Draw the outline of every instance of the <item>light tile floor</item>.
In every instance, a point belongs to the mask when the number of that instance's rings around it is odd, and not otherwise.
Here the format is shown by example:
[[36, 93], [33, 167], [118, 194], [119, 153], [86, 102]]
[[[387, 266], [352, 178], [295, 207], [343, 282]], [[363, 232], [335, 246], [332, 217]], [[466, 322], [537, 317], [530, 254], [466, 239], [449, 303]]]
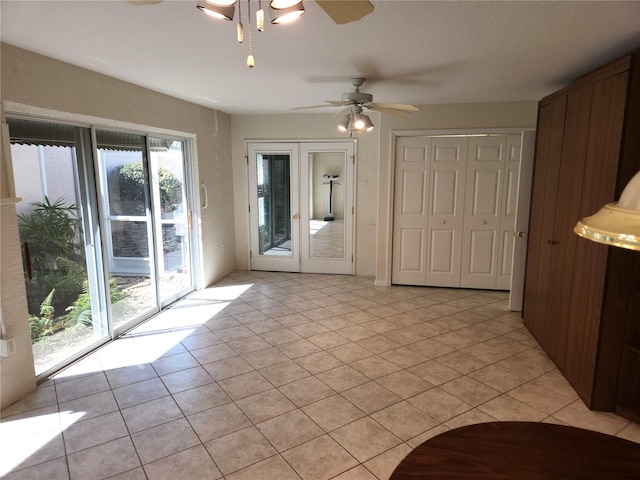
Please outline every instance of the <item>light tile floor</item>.
[[396, 465], [411, 449], [438, 433], [467, 424], [499, 420], [521, 420], [562, 423], [595, 430], [640, 442], [640, 426], [610, 413], [590, 412], [523, 326], [519, 313], [508, 313], [506, 292], [407, 287], [373, 288], [371, 278], [238, 271], [212, 287], [196, 293], [39, 386], [36, 392], [4, 410], [0, 427], [0, 474], [9, 479], [157, 479], [346, 480], [387, 479]]

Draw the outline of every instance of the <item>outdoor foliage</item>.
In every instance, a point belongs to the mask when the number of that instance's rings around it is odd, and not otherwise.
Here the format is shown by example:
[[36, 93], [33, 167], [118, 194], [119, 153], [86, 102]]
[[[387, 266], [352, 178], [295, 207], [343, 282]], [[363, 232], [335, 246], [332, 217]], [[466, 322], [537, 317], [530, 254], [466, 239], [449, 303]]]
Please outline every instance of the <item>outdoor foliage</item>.
[[[26, 279], [26, 283], [32, 343], [65, 328], [91, 325], [91, 303], [82, 240], [82, 228], [75, 205], [65, 205], [63, 199], [58, 199], [53, 203], [45, 196], [45, 201], [32, 204], [35, 208], [31, 213], [18, 215], [21, 241], [29, 243], [33, 279]], [[110, 279], [112, 303], [122, 298], [122, 293], [117, 287], [114, 280]]]
[[[146, 215], [145, 192], [145, 180], [144, 171], [141, 163], [136, 162], [122, 165], [111, 171], [108, 177], [111, 213], [118, 215], [133, 215], [142, 216]], [[158, 174], [161, 208], [166, 212], [174, 211], [182, 201], [182, 182], [166, 168], [158, 167]]]
[[[111, 171], [108, 176], [110, 207], [111, 214], [118, 215], [146, 216], [145, 181], [144, 171], [141, 163], [135, 162], [122, 165]], [[161, 207], [163, 212], [174, 212], [182, 202], [182, 183], [177, 177], [164, 167], [158, 167], [158, 177]], [[163, 245], [163, 252], [167, 253], [179, 249], [180, 245], [176, 237], [176, 233], [174, 225], [162, 229]], [[121, 248], [123, 244], [131, 244], [130, 240], [114, 235], [114, 248]], [[145, 237], [144, 241], [136, 243], [146, 248], [147, 242]], [[141, 255], [145, 256], [149, 253], [144, 251]]]
[[45, 196], [45, 201], [33, 203], [35, 209], [29, 213], [18, 215], [20, 236], [23, 246], [28, 242], [33, 276], [32, 280], [27, 280], [27, 285], [30, 313], [38, 316], [43, 300], [48, 297], [53, 288], [57, 294], [49, 302], [55, 316], [64, 315], [66, 307], [72, 303], [82, 291], [81, 286], [77, 284], [69, 274], [69, 265], [59, 265], [59, 258], [67, 259], [77, 264], [84, 264], [84, 250], [81, 242], [82, 228], [75, 205], [65, 205], [63, 199], [58, 199], [53, 203]]

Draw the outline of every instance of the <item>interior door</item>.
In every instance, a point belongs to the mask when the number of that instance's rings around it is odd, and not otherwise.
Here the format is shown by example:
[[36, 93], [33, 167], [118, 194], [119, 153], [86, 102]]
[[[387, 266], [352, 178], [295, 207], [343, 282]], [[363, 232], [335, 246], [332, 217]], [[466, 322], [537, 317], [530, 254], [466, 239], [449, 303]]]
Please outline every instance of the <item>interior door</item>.
[[298, 178], [299, 168], [298, 143], [252, 143], [248, 146], [250, 218], [250, 253], [251, 269], [258, 270], [296, 272], [300, 272], [300, 220]]
[[301, 272], [312, 273], [353, 274], [353, 223], [354, 211], [353, 200], [354, 146], [352, 142], [339, 143], [301, 143], [300, 196]]

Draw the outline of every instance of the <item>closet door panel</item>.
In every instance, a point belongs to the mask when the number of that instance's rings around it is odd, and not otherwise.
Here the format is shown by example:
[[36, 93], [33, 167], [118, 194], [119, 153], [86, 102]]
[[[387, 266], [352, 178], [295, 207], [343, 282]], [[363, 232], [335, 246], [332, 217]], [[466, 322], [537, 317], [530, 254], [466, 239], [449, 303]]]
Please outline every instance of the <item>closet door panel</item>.
[[467, 149], [467, 137], [436, 137], [432, 139], [431, 154], [429, 214], [428, 218], [427, 259], [426, 285], [453, 287], [460, 287], [460, 254], [462, 246], [462, 230], [464, 219], [463, 211], [464, 207], [464, 189], [466, 169]]
[[467, 163], [467, 176], [465, 196], [465, 212], [462, 253], [461, 286], [467, 288], [481, 288], [492, 289], [496, 288], [498, 243], [500, 232], [500, 225], [502, 200], [502, 178], [505, 160], [506, 136], [473, 137], [469, 138], [469, 157]]
[[430, 168], [429, 164], [430, 146], [430, 139], [425, 137], [405, 137], [398, 139], [396, 150], [395, 191], [394, 204], [394, 226], [392, 272], [392, 282], [401, 284], [418, 285], [424, 285], [426, 280], [427, 258], [426, 259], [428, 211]]

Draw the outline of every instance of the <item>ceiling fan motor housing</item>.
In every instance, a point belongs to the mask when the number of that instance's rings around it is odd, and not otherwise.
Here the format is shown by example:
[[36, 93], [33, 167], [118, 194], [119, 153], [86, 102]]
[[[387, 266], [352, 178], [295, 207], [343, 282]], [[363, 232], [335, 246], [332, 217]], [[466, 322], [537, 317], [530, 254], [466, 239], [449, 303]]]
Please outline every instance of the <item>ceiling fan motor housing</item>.
[[349, 93], [342, 93], [342, 102], [346, 104], [360, 104], [371, 103], [373, 98], [371, 94], [360, 92], [353, 92]]

